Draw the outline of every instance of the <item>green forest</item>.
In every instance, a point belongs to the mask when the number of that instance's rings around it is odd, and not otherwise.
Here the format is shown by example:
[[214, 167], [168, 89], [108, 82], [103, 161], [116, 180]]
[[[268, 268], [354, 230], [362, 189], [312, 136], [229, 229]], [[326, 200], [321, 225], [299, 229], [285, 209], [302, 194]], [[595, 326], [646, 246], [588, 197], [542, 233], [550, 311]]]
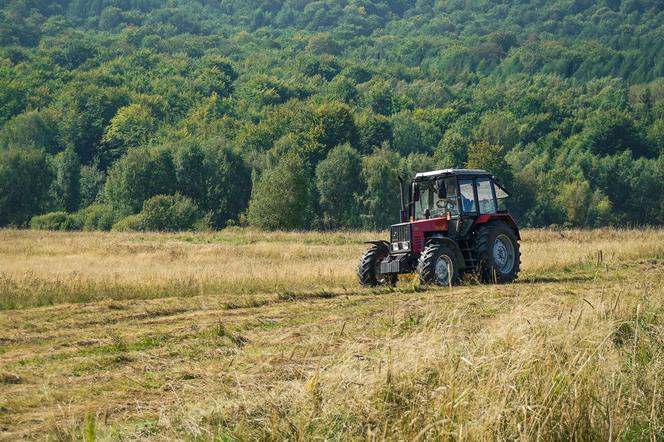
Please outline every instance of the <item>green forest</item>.
[[522, 226], [664, 225], [664, 3], [660, 0], [336, 0], [0, 0], [0, 226], [63, 230], [169, 230], [216, 229], [237, 225], [268, 229], [380, 229], [399, 220], [398, 175], [409, 177], [421, 171], [458, 166], [491, 170], [513, 194], [510, 208]]

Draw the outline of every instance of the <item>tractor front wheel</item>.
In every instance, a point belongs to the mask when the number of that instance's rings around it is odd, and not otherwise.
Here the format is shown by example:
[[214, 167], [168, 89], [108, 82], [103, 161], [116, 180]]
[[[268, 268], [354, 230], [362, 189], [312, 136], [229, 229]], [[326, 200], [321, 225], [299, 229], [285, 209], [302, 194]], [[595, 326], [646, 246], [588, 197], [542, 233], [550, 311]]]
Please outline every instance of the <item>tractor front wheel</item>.
[[365, 287], [373, 287], [385, 285], [395, 286], [397, 282], [397, 274], [381, 274], [380, 269], [380, 263], [382, 259], [386, 257], [385, 252], [377, 247], [373, 247], [365, 251], [360, 260], [358, 267], [358, 277], [361, 285]]
[[420, 256], [418, 264], [418, 271], [421, 284], [426, 285], [448, 286], [458, 284], [460, 280], [460, 275], [459, 270], [460, 264], [455, 253], [449, 246], [439, 243], [430, 243], [424, 250]]

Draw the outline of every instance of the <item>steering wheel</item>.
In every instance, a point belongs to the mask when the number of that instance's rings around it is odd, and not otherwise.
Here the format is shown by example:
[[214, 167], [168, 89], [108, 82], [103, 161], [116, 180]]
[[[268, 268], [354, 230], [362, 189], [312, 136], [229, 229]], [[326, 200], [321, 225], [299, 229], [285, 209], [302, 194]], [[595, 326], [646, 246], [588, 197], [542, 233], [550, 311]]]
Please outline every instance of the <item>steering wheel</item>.
[[436, 207], [440, 209], [446, 209], [450, 207], [450, 203], [446, 200], [438, 200], [436, 203]]

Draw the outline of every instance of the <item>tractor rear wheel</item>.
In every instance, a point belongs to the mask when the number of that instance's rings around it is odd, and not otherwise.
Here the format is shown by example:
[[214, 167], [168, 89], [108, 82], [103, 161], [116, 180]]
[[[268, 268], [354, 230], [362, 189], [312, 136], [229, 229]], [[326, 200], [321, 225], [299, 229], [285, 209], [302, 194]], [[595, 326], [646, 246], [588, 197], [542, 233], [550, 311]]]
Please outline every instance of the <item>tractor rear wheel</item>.
[[361, 285], [365, 287], [373, 287], [385, 285], [395, 286], [398, 279], [396, 274], [380, 274], [380, 261], [387, 256], [384, 251], [375, 246], [365, 251], [360, 260], [357, 273]]
[[489, 283], [510, 283], [517, 279], [520, 267], [520, 252], [518, 240], [512, 228], [503, 222], [494, 222], [485, 225], [478, 230], [474, 246], [474, 251], [479, 261], [478, 268], [479, 277], [482, 282]]
[[421, 284], [426, 285], [435, 285], [442, 286], [457, 285], [460, 280], [460, 274], [459, 272], [460, 264], [455, 253], [449, 246], [439, 243], [430, 243], [421, 253], [418, 264], [418, 271]]

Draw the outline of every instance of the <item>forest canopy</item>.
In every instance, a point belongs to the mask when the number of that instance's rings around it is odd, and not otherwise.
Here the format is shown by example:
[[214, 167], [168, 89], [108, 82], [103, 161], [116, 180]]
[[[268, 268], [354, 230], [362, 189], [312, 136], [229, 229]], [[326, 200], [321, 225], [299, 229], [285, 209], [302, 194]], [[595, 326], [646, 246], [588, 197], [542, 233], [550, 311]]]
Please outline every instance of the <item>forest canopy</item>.
[[523, 226], [580, 226], [664, 224], [664, 3], [658, 0], [530, 0], [518, 1], [415, 0], [319, 0], [5, 0], [0, 5], [0, 226], [60, 229], [174, 230], [247, 225], [268, 229], [382, 228], [398, 220], [399, 198], [397, 176], [448, 167], [477, 167], [490, 169], [513, 193], [510, 208]]

